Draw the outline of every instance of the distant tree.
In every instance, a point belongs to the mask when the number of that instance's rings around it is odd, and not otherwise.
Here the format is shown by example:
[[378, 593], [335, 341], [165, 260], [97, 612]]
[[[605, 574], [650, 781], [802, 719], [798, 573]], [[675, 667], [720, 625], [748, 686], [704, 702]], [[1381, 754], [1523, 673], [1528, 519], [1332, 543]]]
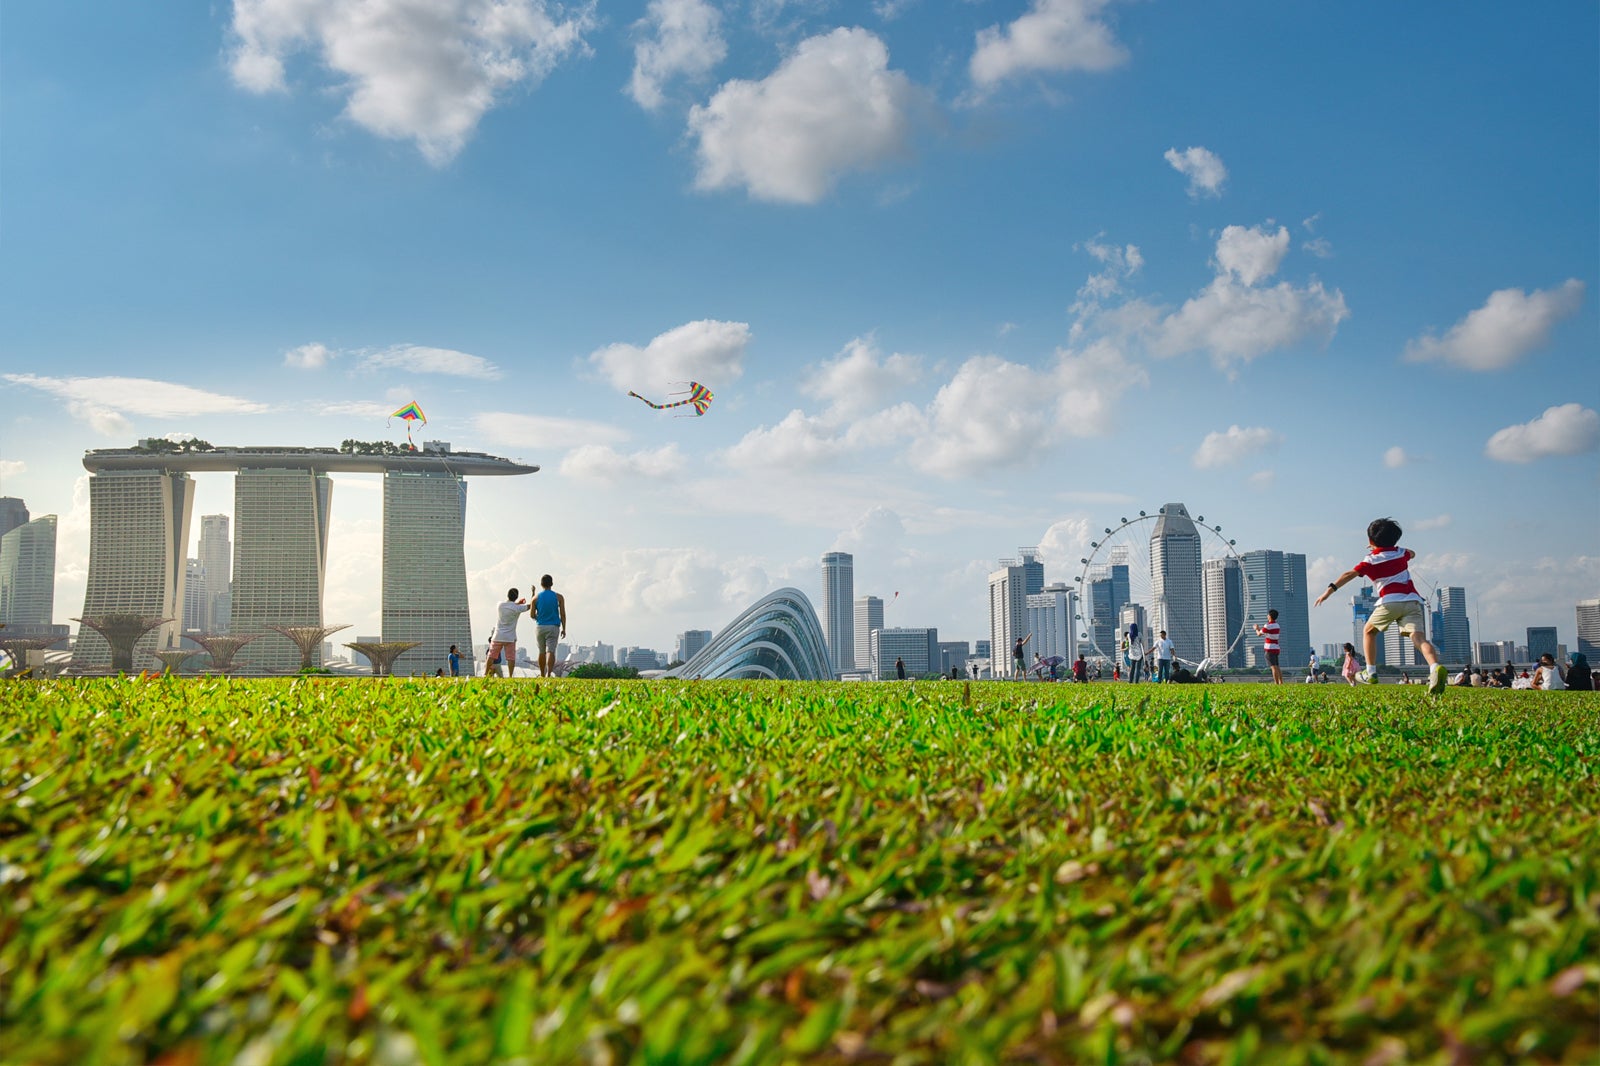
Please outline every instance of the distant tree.
[[637, 679], [639, 675], [637, 668], [622, 666], [614, 666], [597, 663], [585, 663], [572, 668], [566, 676], [573, 678], [596, 679]]

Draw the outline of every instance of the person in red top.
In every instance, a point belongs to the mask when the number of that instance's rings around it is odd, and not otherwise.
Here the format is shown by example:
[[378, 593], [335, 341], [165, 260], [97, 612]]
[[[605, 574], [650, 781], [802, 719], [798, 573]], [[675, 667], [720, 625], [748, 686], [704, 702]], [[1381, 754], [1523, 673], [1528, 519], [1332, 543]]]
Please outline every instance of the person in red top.
[[1447, 673], [1434, 646], [1425, 638], [1424, 598], [1416, 589], [1409, 572], [1409, 564], [1416, 553], [1397, 545], [1403, 530], [1392, 518], [1379, 518], [1370, 523], [1368, 529], [1369, 553], [1328, 587], [1313, 603], [1318, 606], [1345, 584], [1360, 576], [1373, 582], [1376, 605], [1363, 630], [1364, 649], [1368, 667], [1357, 678], [1364, 684], [1376, 684], [1375, 666], [1378, 634], [1395, 625], [1408, 636], [1428, 664], [1428, 691], [1437, 696], [1447, 685]]
[[1276, 608], [1268, 610], [1268, 621], [1255, 627], [1255, 632], [1263, 638], [1263, 648], [1275, 684], [1284, 684], [1279, 663], [1281, 627], [1277, 620], [1279, 613]]

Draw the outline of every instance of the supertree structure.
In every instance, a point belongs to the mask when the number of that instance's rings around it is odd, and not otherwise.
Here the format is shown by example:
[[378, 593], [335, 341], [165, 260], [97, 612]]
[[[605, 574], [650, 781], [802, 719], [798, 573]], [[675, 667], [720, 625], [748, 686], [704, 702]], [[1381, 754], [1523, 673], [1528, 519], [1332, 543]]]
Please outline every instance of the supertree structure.
[[270, 625], [265, 627], [288, 638], [299, 648], [302, 658], [300, 668], [302, 672], [312, 669], [314, 656], [323, 641], [328, 635], [350, 627], [349, 623], [329, 626], [302, 625], [298, 626], [284, 626]]
[[133, 672], [133, 654], [136, 643], [153, 630], [171, 621], [171, 618], [133, 613], [108, 613], [102, 615], [71, 619], [98, 632], [105, 640], [111, 651], [110, 674], [125, 674]]
[[393, 663], [401, 654], [421, 644], [417, 641], [392, 641], [388, 642], [349, 642], [345, 646], [367, 657], [371, 663], [373, 676], [391, 676], [393, 671]]
[[213, 669], [224, 674], [232, 673], [234, 669], [234, 657], [243, 646], [258, 638], [259, 635], [241, 636], [222, 634], [201, 634], [188, 637], [205, 649], [211, 656]]
[[189, 658], [206, 653], [201, 649], [165, 649], [151, 653], [154, 657], [163, 663], [163, 674], [175, 674], [180, 671]]
[[0, 652], [4, 652], [8, 658], [9, 664], [4, 676], [15, 676], [25, 673], [29, 668], [26, 663], [27, 654], [32, 651], [43, 649], [60, 642], [64, 637], [47, 638], [43, 637], [8, 637], [0, 636]]

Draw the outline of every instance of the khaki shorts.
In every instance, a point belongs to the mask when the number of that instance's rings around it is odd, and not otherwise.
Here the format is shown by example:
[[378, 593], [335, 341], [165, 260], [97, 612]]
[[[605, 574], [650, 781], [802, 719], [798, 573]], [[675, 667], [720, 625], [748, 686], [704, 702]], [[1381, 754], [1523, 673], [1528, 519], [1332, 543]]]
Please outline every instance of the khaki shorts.
[[1386, 631], [1391, 625], [1398, 625], [1401, 634], [1409, 635], [1424, 631], [1424, 619], [1423, 604], [1415, 599], [1388, 604], [1380, 605], [1375, 608], [1368, 620], [1367, 627], [1378, 632]]
[[538, 650], [541, 655], [547, 654], [554, 655], [556, 651], [560, 629], [560, 625], [538, 625], [536, 629], [536, 641]]

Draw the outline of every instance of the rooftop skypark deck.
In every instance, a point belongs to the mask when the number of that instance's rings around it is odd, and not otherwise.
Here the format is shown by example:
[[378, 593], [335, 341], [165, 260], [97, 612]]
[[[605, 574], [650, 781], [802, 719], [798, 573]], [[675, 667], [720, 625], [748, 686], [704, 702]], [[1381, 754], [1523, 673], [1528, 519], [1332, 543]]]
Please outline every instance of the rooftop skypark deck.
[[224, 472], [256, 467], [307, 469], [330, 473], [435, 472], [474, 476], [530, 474], [541, 468], [484, 453], [452, 451], [446, 442], [428, 441], [418, 450], [409, 450], [403, 446], [391, 446], [393, 450], [362, 450], [374, 446], [358, 444], [354, 449], [323, 447], [261, 446], [196, 447], [185, 449], [161, 440], [160, 446], [86, 451], [82, 465], [93, 474], [107, 471], [160, 469], [187, 472]]

